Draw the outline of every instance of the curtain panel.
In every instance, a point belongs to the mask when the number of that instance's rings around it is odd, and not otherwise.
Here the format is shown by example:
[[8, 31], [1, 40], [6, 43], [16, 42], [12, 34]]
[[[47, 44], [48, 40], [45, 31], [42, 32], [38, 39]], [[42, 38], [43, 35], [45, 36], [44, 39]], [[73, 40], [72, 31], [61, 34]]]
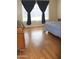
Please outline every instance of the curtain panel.
[[31, 25], [31, 14], [30, 14], [32, 10], [33, 9], [36, 2], [37, 2], [37, 3], [39, 7], [42, 12], [42, 24], [46, 23], [45, 22], [45, 11], [49, 2], [48, 0], [22, 0], [22, 3], [24, 7], [27, 12], [28, 17], [27, 22], [28, 25]]
[[45, 0], [47, 1], [43, 0], [45, 1], [39, 0], [37, 2], [39, 7], [42, 12], [42, 24], [46, 23], [45, 22], [45, 13], [44, 13], [46, 9], [49, 2], [50, 1]]
[[31, 14], [30, 14], [35, 4], [35, 0], [22, 0], [22, 3], [24, 7], [27, 12], [28, 16], [27, 23], [29, 26], [31, 23]]

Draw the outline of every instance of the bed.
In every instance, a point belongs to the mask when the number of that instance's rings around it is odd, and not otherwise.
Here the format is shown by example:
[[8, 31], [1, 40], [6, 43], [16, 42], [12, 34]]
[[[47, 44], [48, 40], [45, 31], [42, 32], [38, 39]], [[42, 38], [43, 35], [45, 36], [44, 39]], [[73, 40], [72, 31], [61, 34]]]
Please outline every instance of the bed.
[[61, 39], [61, 21], [54, 21], [50, 22], [46, 22], [44, 26], [44, 30], [49, 32], [55, 35], [56, 36], [60, 37]]

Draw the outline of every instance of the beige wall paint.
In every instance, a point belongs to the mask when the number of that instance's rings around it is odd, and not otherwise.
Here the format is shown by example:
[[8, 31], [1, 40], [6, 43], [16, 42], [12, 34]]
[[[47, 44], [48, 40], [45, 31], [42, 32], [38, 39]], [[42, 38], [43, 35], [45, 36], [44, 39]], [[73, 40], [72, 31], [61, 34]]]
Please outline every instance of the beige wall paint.
[[57, 8], [58, 8], [57, 11], [57, 17], [60, 18], [61, 18], [61, 0], [58, 0], [58, 1], [57, 5], [58, 3]]
[[49, 19], [52, 20], [58, 20], [58, 18], [61, 18], [61, 0], [48, 0], [50, 1], [49, 6]]
[[17, 20], [21, 20], [22, 22], [22, 7], [21, 0], [17, 0]]
[[52, 20], [57, 20], [57, 0], [49, 0], [49, 19]]

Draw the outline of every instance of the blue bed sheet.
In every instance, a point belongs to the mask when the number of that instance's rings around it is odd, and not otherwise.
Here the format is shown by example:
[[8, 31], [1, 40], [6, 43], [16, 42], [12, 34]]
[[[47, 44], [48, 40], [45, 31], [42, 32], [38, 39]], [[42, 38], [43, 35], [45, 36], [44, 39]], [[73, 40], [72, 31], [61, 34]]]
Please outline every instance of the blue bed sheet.
[[45, 31], [47, 31], [55, 35], [56, 36], [61, 37], [61, 22], [59, 21], [54, 21], [50, 22], [46, 22], [45, 27]]

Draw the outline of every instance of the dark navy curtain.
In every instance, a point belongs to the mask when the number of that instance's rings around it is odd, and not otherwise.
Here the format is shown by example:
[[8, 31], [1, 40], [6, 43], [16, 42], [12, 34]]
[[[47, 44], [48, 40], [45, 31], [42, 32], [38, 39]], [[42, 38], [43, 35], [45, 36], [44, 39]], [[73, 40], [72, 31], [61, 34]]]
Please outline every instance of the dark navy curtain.
[[42, 24], [46, 23], [45, 22], [45, 13], [44, 13], [46, 9], [49, 2], [50, 1], [45, 0], [47, 1], [43, 0], [37, 0], [37, 3], [42, 12]]
[[22, 0], [22, 3], [24, 7], [28, 14], [27, 24], [30, 25], [31, 23], [31, 15], [30, 14], [35, 4], [35, 0]]

